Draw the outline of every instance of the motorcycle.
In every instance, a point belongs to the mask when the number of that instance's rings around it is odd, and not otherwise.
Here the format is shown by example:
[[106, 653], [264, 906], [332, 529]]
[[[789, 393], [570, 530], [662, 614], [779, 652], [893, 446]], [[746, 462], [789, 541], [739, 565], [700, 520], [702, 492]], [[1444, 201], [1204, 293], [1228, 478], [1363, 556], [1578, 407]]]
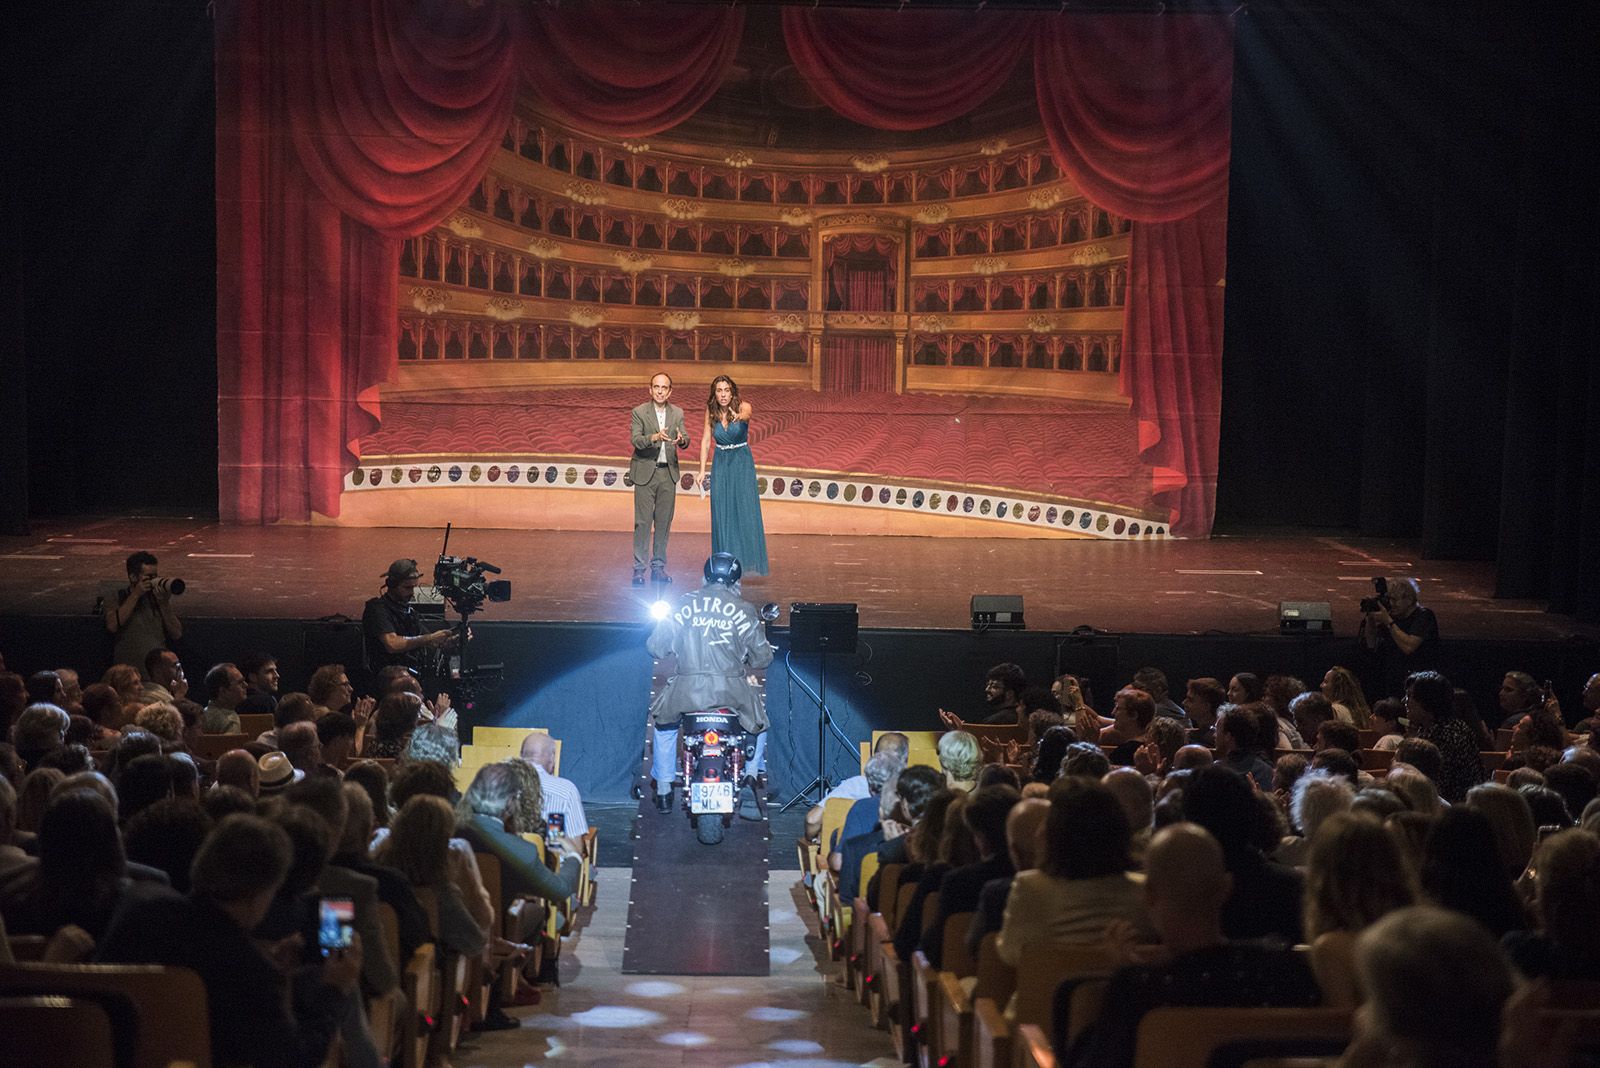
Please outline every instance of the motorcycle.
[[732, 710], [724, 708], [684, 713], [679, 726], [678, 770], [684, 785], [683, 802], [699, 842], [709, 845], [719, 844], [733, 820], [747, 768], [754, 760], [756, 738], [741, 727], [738, 715]]

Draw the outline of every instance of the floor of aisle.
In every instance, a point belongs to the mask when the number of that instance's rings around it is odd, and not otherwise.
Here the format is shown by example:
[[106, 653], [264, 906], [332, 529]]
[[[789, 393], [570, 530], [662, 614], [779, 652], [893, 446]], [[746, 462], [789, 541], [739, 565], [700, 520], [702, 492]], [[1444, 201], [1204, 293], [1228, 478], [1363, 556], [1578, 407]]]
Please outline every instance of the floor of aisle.
[[631, 869], [599, 868], [597, 908], [579, 934], [564, 947], [561, 988], [545, 989], [540, 1006], [509, 1010], [524, 1021], [519, 1030], [475, 1035], [450, 1058], [455, 1068], [501, 1068], [544, 1063], [592, 1066], [684, 1065], [699, 1068], [852, 1068], [894, 1068], [897, 1064], [888, 1034], [871, 1026], [867, 1013], [844, 987], [830, 978], [838, 966], [829, 961], [818, 933], [816, 916], [797, 891], [798, 871], [771, 871], [769, 886], [771, 974], [766, 978], [629, 976], [621, 974]]

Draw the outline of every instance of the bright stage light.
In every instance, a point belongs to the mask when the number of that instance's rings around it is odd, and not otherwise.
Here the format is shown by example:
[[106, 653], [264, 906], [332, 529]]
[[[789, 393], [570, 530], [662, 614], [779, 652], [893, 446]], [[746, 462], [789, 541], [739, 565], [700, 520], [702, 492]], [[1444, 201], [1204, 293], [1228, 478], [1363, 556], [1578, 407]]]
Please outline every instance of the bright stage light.
[[666, 600], [658, 600], [650, 605], [650, 614], [653, 619], [658, 621], [666, 618], [671, 613], [671, 605]]

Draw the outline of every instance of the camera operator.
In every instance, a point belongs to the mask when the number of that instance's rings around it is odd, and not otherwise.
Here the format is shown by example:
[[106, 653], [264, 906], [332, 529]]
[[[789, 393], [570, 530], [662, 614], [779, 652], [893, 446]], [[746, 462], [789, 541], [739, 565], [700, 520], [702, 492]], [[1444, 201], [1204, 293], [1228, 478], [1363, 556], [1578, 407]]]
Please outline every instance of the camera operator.
[[117, 603], [106, 607], [103, 618], [106, 629], [113, 636], [113, 663], [131, 665], [143, 671], [148, 653], [182, 637], [182, 626], [172, 606], [171, 596], [183, 590], [181, 582], [164, 581], [158, 577], [158, 559], [148, 551], [137, 551], [126, 559], [128, 588], [119, 592]]
[[447, 628], [424, 633], [421, 620], [411, 602], [421, 576], [415, 559], [398, 559], [391, 564], [384, 576], [384, 593], [367, 601], [364, 608], [362, 626], [368, 671], [374, 676], [385, 668], [396, 665], [412, 669], [424, 675], [430, 675], [427, 651], [444, 647], [453, 639], [454, 631]]
[[1432, 668], [1439, 636], [1437, 618], [1432, 610], [1419, 604], [1420, 587], [1414, 578], [1399, 578], [1385, 587], [1374, 579], [1379, 596], [1362, 600], [1363, 617], [1357, 633], [1362, 645], [1377, 661], [1384, 696], [1395, 696], [1402, 692], [1407, 674]]

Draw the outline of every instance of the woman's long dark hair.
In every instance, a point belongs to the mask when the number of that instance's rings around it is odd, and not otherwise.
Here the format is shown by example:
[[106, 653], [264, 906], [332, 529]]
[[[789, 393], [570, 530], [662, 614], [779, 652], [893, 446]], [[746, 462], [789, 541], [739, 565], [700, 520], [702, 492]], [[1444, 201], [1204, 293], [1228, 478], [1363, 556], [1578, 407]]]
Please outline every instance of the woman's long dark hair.
[[719, 383], [726, 382], [730, 387], [731, 394], [730, 403], [726, 411], [729, 421], [733, 420], [737, 415], [741, 402], [738, 386], [729, 375], [718, 375], [712, 380], [708, 394], [707, 409], [709, 416], [713, 422], [721, 422], [725, 411], [717, 402], [716, 391]]

